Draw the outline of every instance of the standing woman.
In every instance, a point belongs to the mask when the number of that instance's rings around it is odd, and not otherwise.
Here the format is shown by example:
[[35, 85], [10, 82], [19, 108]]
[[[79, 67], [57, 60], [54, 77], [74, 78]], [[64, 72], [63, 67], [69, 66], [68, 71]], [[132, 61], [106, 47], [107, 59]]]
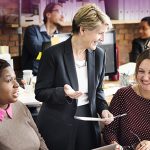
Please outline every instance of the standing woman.
[[[41, 133], [45, 140], [47, 145], [55, 150], [90, 150], [99, 146], [100, 144], [100, 131], [99, 127], [98, 122], [86, 122], [73, 119], [75, 115], [82, 116], [94, 117], [98, 117], [98, 113], [102, 118], [106, 118], [114, 116], [108, 111], [108, 107], [104, 97], [104, 93], [102, 88], [102, 84], [105, 72], [105, 52], [96, 45], [104, 39], [104, 34], [108, 29], [111, 25], [109, 17], [100, 10], [96, 5], [92, 4], [87, 4], [80, 8], [73, 18], [72, 29], [73, 33], [71, 37], [67, 40], [44, 51], [39, 69], [39, 72], [37, 77], [37, 81], [35, 89], [36, 99], [43, 102], [38, 118], [38, 126]], [[109, 124], [114, 119], [106, 119], [104, 124]]]

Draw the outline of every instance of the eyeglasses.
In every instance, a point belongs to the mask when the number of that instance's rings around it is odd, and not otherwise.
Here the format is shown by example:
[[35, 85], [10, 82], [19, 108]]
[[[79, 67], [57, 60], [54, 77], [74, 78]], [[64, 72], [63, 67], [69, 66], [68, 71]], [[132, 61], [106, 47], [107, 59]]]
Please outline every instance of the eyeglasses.
[[130, 129], [130, 133], [131, 133], [137, 137], [139, 144], [141, 141], [141, 140], [139, 136], [132, 131]]
[[135, 143], [129, 146], [123, 146], [123, 149], [126, 150], [134, 150], [136, 147], [141, 141], [140, 137], [135, 133], [134, 132], [130, 130], [130, 134], [131, 132], [135, 137], [136, 135], [137, 140], [138, 138], [138, 143]]

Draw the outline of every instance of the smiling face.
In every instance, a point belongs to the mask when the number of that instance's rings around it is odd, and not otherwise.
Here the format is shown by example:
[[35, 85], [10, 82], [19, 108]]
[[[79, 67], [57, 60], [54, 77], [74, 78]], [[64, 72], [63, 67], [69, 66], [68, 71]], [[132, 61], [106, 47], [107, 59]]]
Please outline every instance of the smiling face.
[[138, 83], [143, 91], [149, 91], [150, 93], [150, 59], [144, 59], [139, 66], [137, 73], [136, 79]]
[[19, 84], [17, 83], [15, 74], [12, 68], [10, 67], [11, 66], [4, 68], [1, 73], [0, 76], [0, 106], [4, 106], [3, 105], [16, 102], [18, 97], [18, 90]]
[[107, 30], [108, 30], [108, 26], [106, 24], [102, 24], [100, 23], [94, 30], [82, 29], [81, 33], [83, 41], [84, 46], [85, 44], [86, 49], [91, 48], [89, 49], [95, 50], [97, 45], [102, 42], [104, 41], [104, 35]]

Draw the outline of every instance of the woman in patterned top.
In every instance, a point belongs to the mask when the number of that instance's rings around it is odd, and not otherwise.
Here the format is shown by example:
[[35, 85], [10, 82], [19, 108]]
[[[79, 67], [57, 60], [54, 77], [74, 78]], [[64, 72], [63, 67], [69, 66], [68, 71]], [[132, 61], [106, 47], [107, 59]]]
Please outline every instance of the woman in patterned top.
[[109, 110], [114, 115], [122, 114], [127, 112], [127, 116], [117, 118], [109, 125], [104, 128], [104, 134], [103, 132], [105, 142], [108, 144], [113, 143], [117, 143], [125, 149], [146, 150], [150, 150], [150, 50], [144, 50], [146, 51], [142, 52], [138, 58], [136, 63], [135, 76], [137, 83], [137, 84], [119, 89], [114, 96], [111, 102]]

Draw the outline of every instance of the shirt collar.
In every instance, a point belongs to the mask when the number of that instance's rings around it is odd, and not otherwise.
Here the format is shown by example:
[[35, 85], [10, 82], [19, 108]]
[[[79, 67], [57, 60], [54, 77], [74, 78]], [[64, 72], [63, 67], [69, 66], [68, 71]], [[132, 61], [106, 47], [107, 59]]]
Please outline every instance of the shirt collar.
[[[40, 32], [47, 32], [45, 24], [42, 24], [40, 27]], [[58, 34], [59, 33], [57, 29], [54, 33], [54, 34]]]
[[5, 116], [5, 114], [6, 112], [10, 119], [11, 118], [12, 120], [12, 104], [9, 104], [8, 108], [6, 109], [4, 109], [0, 108], [0, 121], [4, 121], [3, 120]]
[[12, 113], [12, 104], [9, 104], [8, 109], [7, 107], [6, 112], [11, 119], [12, 119], [13, 114]]
[[40, 32], [47, 32], [45, 24], [42, 24], [40, 27]]

